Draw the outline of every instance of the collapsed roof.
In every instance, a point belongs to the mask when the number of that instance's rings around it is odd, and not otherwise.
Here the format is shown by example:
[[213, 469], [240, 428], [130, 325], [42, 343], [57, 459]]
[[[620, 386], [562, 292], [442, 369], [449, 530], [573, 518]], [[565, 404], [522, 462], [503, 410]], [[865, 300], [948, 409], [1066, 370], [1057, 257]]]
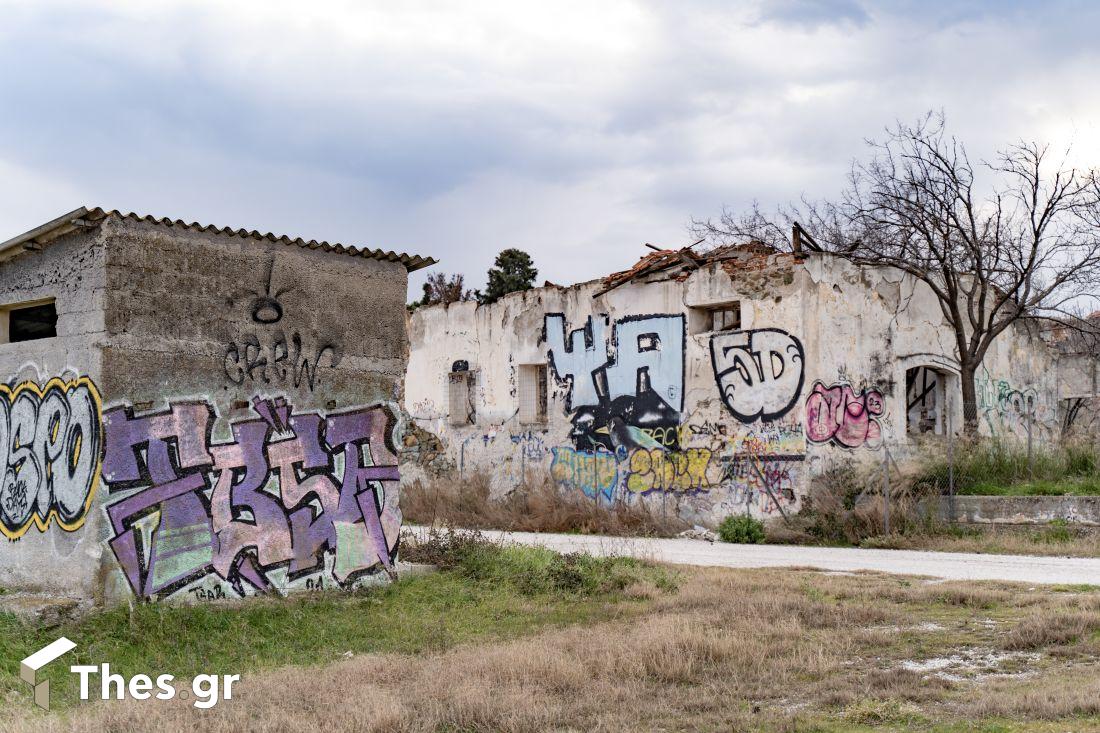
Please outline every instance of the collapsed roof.
[[602, 279], [603, 287], [593, 295], [597, 297], [628, 283], [652, 275], [665, 274], [667, 279], [684, 279], [692, 272], [711, 263], [735, 260], [742, 263], [780, 253], [776, 249], [761, 242], [755, 241], [744, 244], [721, 246], [703, 253], [696, 253], [693, 249], [704, 240], [700, 240], [692, 245], [676, 250], [658, 248], [650, 244], [645, 245], [655, 251], [645, 255], [630, 269], [610, 274]]

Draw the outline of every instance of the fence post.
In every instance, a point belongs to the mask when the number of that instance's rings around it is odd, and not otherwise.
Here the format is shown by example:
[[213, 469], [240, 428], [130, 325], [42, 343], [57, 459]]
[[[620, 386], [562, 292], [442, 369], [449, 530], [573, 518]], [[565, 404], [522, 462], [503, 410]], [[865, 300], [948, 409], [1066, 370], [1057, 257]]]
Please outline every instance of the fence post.
[[889, 471], [889, 450], [885, 445], [883, 448], [883, 474], [882, 478], [883, 484], [883, 512], [884, 532], [885, 536], [890, 534], [890, 496]]
[[954, 472], [954, 443], [955, 437], [953, 429], [953, 425], [951, 411], [947, 410], [948, 443], [948, 523], [954, 523], [956, 514]]
[[1028, 462], [1029, 480], [1034, 480], [1033, 442], [1032, 433], [1032, 411], [1028, 405], [1026, 408], [1027, 443], [1027, 452]]
[[598, 445], [593, 451], [593, 459], [592, 464], [593, 472], [592, 481], [594, 505], [598, 516], [599, 500], [601, 489], [599, 481], [599, 476], [598, 465], [600, 454]]

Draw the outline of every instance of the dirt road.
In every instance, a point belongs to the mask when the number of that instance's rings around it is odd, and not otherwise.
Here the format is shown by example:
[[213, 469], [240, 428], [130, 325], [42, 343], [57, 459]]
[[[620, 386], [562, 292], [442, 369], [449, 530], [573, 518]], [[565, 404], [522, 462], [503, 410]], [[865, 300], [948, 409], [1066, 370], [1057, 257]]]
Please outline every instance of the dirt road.
[[562, 552], [584, 552], [597, 555], [628, 555], [676, 564], [738, 568], [781, 567], [809, 567], [841, 572], [872, 570], [896, 574], [921, 575], [954, 580], [1001, 580], [1040, 584], [1100, 584], [1100, 559], [1060, 557], [978, 554], [898, 550], [812, 547], [781, 545], [741, 545], [685, 539], [652, 539], [486, 531], [487, 536], [521, 544], [542, 546]]

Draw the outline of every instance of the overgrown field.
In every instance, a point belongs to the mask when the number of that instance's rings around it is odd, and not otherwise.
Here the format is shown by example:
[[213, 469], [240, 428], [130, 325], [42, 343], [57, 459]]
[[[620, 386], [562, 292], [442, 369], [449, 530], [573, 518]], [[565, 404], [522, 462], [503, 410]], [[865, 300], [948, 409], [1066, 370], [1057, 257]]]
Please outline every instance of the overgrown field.
[[[744, 731], [1100, 731], [1100, 588], [1092, 586], [1040, 588], [995, 583], [954, 583], [871, 574], [828, 574], [811, 570], [664, 570], [635, 561], [595, 560], [526, 549], [505, 550], [468, 538], [446, 538], [426, 550], [448, 569], [359, 596], [256, 603], [214, 613], [208, 609], [141, 609], [132, 628], [125, 612], [112, 612], [65, 631], [85, 639], [113, 639], [101, 652], [141, 670], [163, 663], [178, 670], [244, 672], [233, 699], [205, 712], [178, 701], [85, 703], [44, 715], [25, 705], [25, 689], [14, 687], [7, 725], [16, 730], [130, 731], [360, 730], [375, 731]], [[18, 635], [6, 627], [2, 634], [9, 646]], [[156, 632], [153, 618], [164, 619], [165, 629]]]

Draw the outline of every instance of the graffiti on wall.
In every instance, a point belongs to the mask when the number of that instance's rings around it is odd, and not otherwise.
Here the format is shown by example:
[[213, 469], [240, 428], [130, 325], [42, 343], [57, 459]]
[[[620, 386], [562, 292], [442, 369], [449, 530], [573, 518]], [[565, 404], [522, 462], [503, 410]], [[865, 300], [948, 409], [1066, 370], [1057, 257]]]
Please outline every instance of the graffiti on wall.
[[882, 393], [874, 389], [864, 389], [857, 393], [848, 384], [835, 384], [828, 387], [818, 380], [814, 385], [806, 403], [806, 436], [813, 443], [831, 443], [838, 446], [851, 449], [863, 447], [876, 448], [881, 445], [882, 430], [877, 418], [884, 414], [885, 404]]
[[1045, 413], [1044, 406], [1040, 404], [1037, 391], [1032, 388], [1017, 388], [1005, 379], [994, 379], [987, 373], [976, 378], [976, 384], [979, 412], [993, 435], [1014, 435], [1025, 438], [1029, 425], [1033, 431], [1046, 428]]
[[83, 377], [70, 381], [51, 379], [43, 386], [27, 381], [13, 387], [0, 384], [0, 466], [0, 533], [12, 540], [21, 538], [32, 525], [44, 532], [53, 521], [65, 531], [74, 531], [83, 525], [94, 496], [99, 477], [101, 450], [101, 402], [98, 390], [90, 379]]
[[[285, 331], [281, 328], [265, 329], [246, 333], [226, 345], [223, 360], [224, 375], [229, 382], [239, 386], [246, 382], [269, 385], [304, 387], [313, 392], [318, 383], [320, 367], [326, 356], [330, 367], [337, 367], [341, 358], [341, 350], [337, 344], [328, 341], [307, 346], [298, 330]], [[286, 312], [280, 298], [295, 288], [272, 289], [274, 259], [269, 264], [264, 291], [249, 290], [245, 294], [251, 320], [258, 327], [274, 326], [282, 322]], [[230, 306], [234, 306], [234, 300], [230, 299]]]
[[727, 457], [723, 461], [722, 482], [730, 488], [729, 503], [741, 505], [746, 511], [754, 508], [763, 514], [784, 513], [786, 508], [791, 507], [796, 503], [795, 489], [797, 478], [797, 471], [803, 456], [768, 456], [746, 453]]
[[567, 387], [566, 408], [572, 415], [571, 439], [577, 451], [591, 451], [599, 447], [613, 452], [620, 449], [672, 447], [664, 442], [678, 427], [683, 402], [685, 321], [684, 315], [655, 315], [623, 318], [616, 321], [608, 335], [608, 317], [588, 318], [584, 327], [567, 333], [564, 315], [545, 315], [545, 339], [549, 348], [548, 359], [556, 379]]
[[318, 383], [318, 372], [326, 355], [330, 366], [336, 367], [340, 359], [337, 347], [329, 342], [315, 347], [304, 347], [301, 335], [296, 331], [292, 332], [289, 339], [283, 331], [278, 329], [269, 335], [247, 334], [227, 345], [223, 361], [224, 372], [228, 382], [239, 386], [246, 382], [292, 386], [298, 388], [304, 386], [312, 392]]
[[601, 448], [591, 451], [578, 450], [567, 447], [552, 448], [551, 477], [564, 487], [580, 491], [590, 498], [601, 498], [611, 501], [619, 484], [619, 458], [616, 454]]
[[709, 448], [689, 448], [681, 451], [667, 451], [660, 449], [640, 449], [632, 452], [629, 461], [629, 472], [626, 482], [627, 490], [634, 493], [646, 493], [651, 491], [682, 492], [709, 490], [713, 484], [707, 472], [713, 453]]
[[133, 592], [141, 598], [163, 598], [208, 575], [226, 582], [235, 593], [279, 591], [301, 577], [326, 572], [337, 585], [348, 586], [367, 573], [392, 569], [400, 528], [400, 515], [396, 503], [399, 474], [392, 434], [395, 419], [389, 409], [378, 405], [325, 415], [313, 412], [296, 414], [285, 398], [256, 398], [251, 402], [257, 417], [231, 422], [231, 441], [211, 441], [216, 415], [213, 405], [203, 402], [174, 402], [166, 412], [136, 414], [130, 406], [112, 408], [104, 414], [105, 444], [102, 474], [111, 497], [106, 510], [112, 534], [108, 542]]
[[787, 414], [798, 401], [804, 382], [804, 353], [801, 341], [781, 329], [766, 328], [720, 334], [712, 337], [710, 343], [711, 360], [720, 395], [729, 412], [741, 422], [748, 423], [758, 420], [775, 420]]

